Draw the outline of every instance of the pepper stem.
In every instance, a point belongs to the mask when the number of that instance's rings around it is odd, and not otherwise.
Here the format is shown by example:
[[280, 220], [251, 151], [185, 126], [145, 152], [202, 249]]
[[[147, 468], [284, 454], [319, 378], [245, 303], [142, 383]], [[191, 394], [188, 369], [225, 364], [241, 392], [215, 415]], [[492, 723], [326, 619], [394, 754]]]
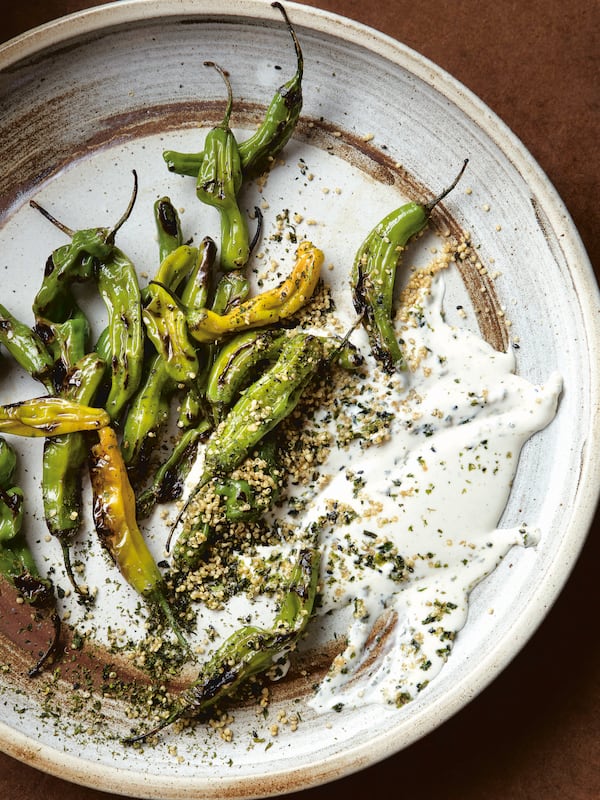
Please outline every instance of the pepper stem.
[[28, 672], [28, 677], [32, 678], [39, 674], [50, 657], [55, 654], [58, 648], [61, 629], [61, 621], [58, 614], [54, 613], [52, 616], [52, 621], [54, 628], [54, 632], [53, 637], [47, 649], [40, 657], [35, 665]]
[[37, 210], [49, 221], [68, 236], [72, 238], [75, 232], [74, 231], [56, 218], [48, 211], [31, 198], [29, 205], [33, 208]]
[[138, 189], [138, 179], [136, 170], [132, 170], [134, 180], [134, 184], [128, 205], [120, 219], [117, 222], [106, 238], [106, 243], [110, 245], [114, 244], [114, 242], [117, 232], [128, 219], [132, 211], [136, 201]]
[[251, 254], [256, 246], [260, 238], [262, 232], [263, 222], [263, 216], [262, 212], [258, 206], [255, 206], [255, 214], [257, 221], [257, 225], [255, 233], [251, 242], [249, 246], [249, 254]]
[[79, 586], [75, 577], [71, 561], [69, 545], [65, 542], [61, 541], [60, 543], [63, 555], [63, 562], [67, 576], [73, 588], [80, 599], [86, 603], [89, 603], [90, 599], [89, 595]]
[[232, 88], [227, 73], [216, 63], [212, 61], [205, 61], [204, 66], [212, 67], [216, 69], [222, 77], [227, 87], [228, 98], [226, 110], [222, 121], [220, 127], [224, 129], [228, 129], [229, 125], [233, 102]]
[[159, 607], [166, 621], [180, 644], [186, 652], [190, 653], [190, 646], [185, 637], [178, 622], [175, 617], [173, 611], [160, 588], [159, 588], [149, 596], [149, 599]]
[[469, 159], [465, 159], [461, 168], [458, 174], [452, 183], [447, 187], [437, 196], [422, 206], [424, 209], [427, 215], [429, 215], [435, 206], [443, 199], [454, 189], [461, 178], [467, 166]]
[[295, 49], [297, 61], [297, 80], [301, 82], [303, 75], [303, 66], [304, 64], [302, 51], [295, 31], [291, 24], [286, 11], [280, 2], [272, 2], [271, 6], [279, 10], [283, 16], [288, 29], [292, 37]]

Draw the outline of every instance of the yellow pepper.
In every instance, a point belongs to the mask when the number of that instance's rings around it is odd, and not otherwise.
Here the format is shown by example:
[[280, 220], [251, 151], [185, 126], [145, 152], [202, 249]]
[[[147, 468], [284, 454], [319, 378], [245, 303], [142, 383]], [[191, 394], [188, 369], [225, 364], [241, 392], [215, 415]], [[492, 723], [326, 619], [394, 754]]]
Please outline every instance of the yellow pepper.
[[324, 256], [322, 252], [309, 241], [304, 241], [299, 245], [296, 255], [296, 262], [290, 275], [276, 287], [266, 291], [247, 300], [224, 315], [217, 314], [206, 308], [188, 313], [188, 326], [190, 334], [199, 342], [206, 343], [217, 341], [228, 335], [253, 328], [267, 326], [289, 317], [301, 308], [311, 297], [317, 285]]
[[136, 501], [115, 431], [109, 426], [98, 431], [99, 441], [92, 448], [90, 471], [93, 496], [93, 512], [96, 529], [101, 542], [130, 586], [139, 594], [160, 609], [182, 645], [188, 647], [166, 598], [162, 576], [136, 521]]
[[0, 432], [29, 437], [42, 437], [57, 436], [82, 431], [93, 431], [104, 428], [111, 421], [108, 413], [103, 409], [90, 407], [59, 396], [46, 396], [2, 406], [0, 406]]

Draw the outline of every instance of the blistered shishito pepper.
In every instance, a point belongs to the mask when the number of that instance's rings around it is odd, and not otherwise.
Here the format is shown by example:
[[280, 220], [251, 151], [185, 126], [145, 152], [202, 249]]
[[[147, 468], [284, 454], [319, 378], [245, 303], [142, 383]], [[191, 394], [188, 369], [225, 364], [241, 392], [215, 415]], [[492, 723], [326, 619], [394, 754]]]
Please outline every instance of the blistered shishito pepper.
[[[130, 479], [136, 486], [144, 478], [149, 466], [150, 457], [157, 443], [157, 438], [169, 417], [169, 399], [176, 388], [167, 367], [161, 350], [149, 357], [137, 390], [130, 403], [123, 424], [122, 453], [129, 472]], [[162, 257], [156, 277], [175, 290], [197, 268], [198, 252], [196, 248], [176, 243], [180, 237], [173, 233], [160, 235], [161, 224], [160, 208], [164, 207], [167, 199], [163, 198], [155, 208], [157, 212], [157, 227], [159, 231], [159, 253]], [[147, 288], [142, 291], [142, 296], [146, 301], [150, 301], [150, 294]], [[174, 250], [168, 251], [169, 245], [173, 246]]]
[[249, 386], [235, 404], [208, 442], [204, 458], [204, 474], [209, 477], [227, 474], [240, 464], [263, 437], [291, 413], [299, 401], [303, 391], [318, 369], [323, 360], [323, 349], [320, 339], [307, 333], [298, 333], [285, 341], [276, 362], [257, 380]]
[[241, 187], [242, 177], [238, 146], [234, 135], [229, 126], [232, 103], [231, 86], [224, 71], [214, 62], [205, 62], [205, 65], [214, 67], [222, 76], [227, 86], [228, 98], [225, 114], [221, 123], [209, 131], [205, 139], [203, 160], [196, 180], [196, 195], [204, 203], [214, 207], [219, 211], [221, 228], [220, 265], [223, 271], [243, 269], [248, 260], [250, 252], [250, 244], [246, 220], [238, 205], [237, 195]]
[[79, 431], [97, 431], [110, 423], [110, 417], [104, 409], [86, 406], [63, 397], [44, 396], [11, 404], [0, 406], [0, 432], [27, 437], [41, 437], [56, 436]]
[[183, 432], [176, 443], [169, 457], [157, 470], [152, 484], [137, 497], [136, 506], [138, 519], [143, 519], [149, 515], [157, 503], [164, 503], [176, 500], [182, 495], [185, 480], [196, 458], [198, 445], [210, 432], [211, 426], [207, 420], [203, 419], [198, 421], [195, 427], [191, 427]]
[[262, 362], [275, 360], [284, 342], [285, 333], [278, 331], [251, 330], [237, 335], [221, 347], [214, 361], [208, 376], [206, 395], [207, 400], [214, 406], [217, 417], [221, 417], [226, 407], [233, 403], [241, 389], [251, 381], [255, 367]]
[[199, 363], [196, 348], [189, 337], [185, 310], [173, 293], [163, 285], [153, 281], [147, 286], [148, 300], [143, 309], [142, 315], [148, 337], [163, 360], [167, 373], [175, 383], [189, 383], [197, 377], [199, 370]]
[[205, 449], [202, 475], [177, 517], [168, 537], [167, 547], [174, 532], [193, 499], [210, 480], [226, 476], [242, 463], [260, 441], [294, 410], [307, 386], [323, 362], [324, 355], [323, 346], [319, 338], [306, 333], [299, 333], [287, 339], [281, 349], [278, 360], [253, 383], [244, 392], [209, 439]]
[[405, 367], [402, 352], [392, 320], [392, 313], [395, 279], [404, 248], [411, 239], [424, 229], [433, 209], [456, 185], [468, 164], [466, 160], [455, 180], [439, 195], [427, 203], [421, 204], [414, 202], [407, 203], [387, 215], [370, 231], [356, 254], [351, 275], [352, 296], [355, 309], [361, 316], [370, 339], [374, 356], [388, 372]]
[[[283, 15], [295, 47], [297, 66], [295, 75], [279, 88], [272, 99], [262, 123], [251, 137], [238, 145], [243, 176], [251, 177], [266, 171], [272, 164], [275, 158], [287, 144], [297, 124], [303, 104], [302, 86], [303, 72], [303, 58], [301, 48], [295, 32], [282, 5], [275, 1], [271, 6], [277, 8]], [[202, 164], [203, 152], [193, 153], [182, 153], [171, 150], [163, 152], [163, 157], [170, 171], [196, 178]]]
[[[161, 260], [159, 267], [152, 280], [168, 287], [173, 291], [177, 290], [185, 279], [189, 276], [195, 267], [198, 255], [198, 248], [185, 244], [179, 246], [174, 250], [169, 253]], [[142, 299], [144, 304], [150, 301], [152, 296], [148, 286], [142, 290]]]
[[193, 684], [181, 694], [168, 716], [152, 729], [140, 734], [135, 734], [125, 739], [125, 743], [130, 744], [146, 740], [177, 720], [185, 716], [198, 716], [219, 701], [231, 696], [245, 681], [284, 662], [297, 644], [311, 617], [318, 588], [320, 556], [317, 547], [306, 547], [300, 551], [279, 611], [270, 629], [247, 624], [227, 638], [201, 670]]
[[37, 332], [13, 316], [4, 306], [0, 304], [0, 342], [6, 349], [17, 363], [21, 366], [33, 377], [38, 380], [50, 391], [55, 387], [52, 376], [54, 365], [54, 359]]
[[111, 379], [109, 393], [104, 405], [112, 420], [117, 420], [128, 402], [135, 394], [142, 377], [144, 341], [140, 289], [135, 268], [129, 258], [115, 246], [107, 260], [101, 262], [98, 267], [96, 277], [99, 292], [105, 303], [108, 312], [109, 346], [111, 356], [110, 365]]
[[54, 631], [52, 639], [46, 650], [41, 654], [28, 674], [32, 677], [38, 674], [58, 650], [61, 625], [59, 616], [56, 612], [53, 588], [49, 580], [40, 576], [32, 553], [28, 546], [22, 527], [24, 499], [22, 490], [13, 484], [17, 458], [14, 450], [4, 439], [0, 437], [0, 575], [4, 576], [14, 587], [25, 601], [34, 608], [49, 611]]
[[232, 522], [244, 522], [256, 520], [272, 507], [279, 494], [281, 473], [276, 463], [276, 448], [275, 439], [271, 436], [267, 436], [258, 444], [256, 453], [257, 457], [264, 462], [265, 474], [271, 478], [272, 484], [272, 490], [266, 493], [262, 492], [258, 495], [247, 479], [235, 479], [230, 476], [215, 482], [215, 493], [225, 498], [225, 517]]
[[132, 482], [136, 488], [145, 477], [150, 464], [151, 455], [157, 444], [157, 440], [169, 417], [169, 399], [174, 390], [173, 383], [166, 371], [161, 357], [157, 353], [150, 358], [145, 377], [129, 407], [123, 424], [122, 453]]
[[55, 218], [35, 201], [31, 200], [30, 205], [38, 210], [51, 222], [71, 238], [70, 244], [62, 246], [53, 251], [46, 264], [42, 285], [35, 297], [33, 304], [34, 316], [39, 320], [50, 320], [56, 323], [64, 322], [71, 316], [73, 308], [73, 300], [71, 289], [73, 283], [90, 281], [94, 276], [95, 262], [101, 262], [109, 258], [113, 250], [116, 233], [129, 217], [137, 194], [137, 176], [134, 170], [134, 189], [125, 213], [111, 230], [102, 227], [74, 231]]
[[166, 597], [163, 577], [143, 537], [136, 520], [136, 502], [114, 429], [109, 426], [98, 431], [99, 442], [91, 448], [90, 472], [93, 497], [93, 513], [95, 525], [100, 541], [127, 582], [136, 592], [161, 613], [183, 647], [188, 650], [188, 645]]
[[279, 87], [268, 108], [263, 122], [256, 132], [239, 146], [244, 176], [252, 176], [262, 173], [270, 167], [274, 159], [283, 149], [291, 137], [296, 127], [303, 105], [302, 83], [303, 75], [303, 56], [297, 36], [281, 3], [275, 2], [271, 5], [282, 13], [294, 44], [297, 62], [296, 72], [292, 78]]
[[[81, 525], [82, 513], [82, 470], [88, 456], [88, 448], [84, 433], [75, 432], [47, 438], [44, 443], [42, 477], [42, 495], [45, 519], [49, 531], [60, 542], [66, 572], [73, 587], [80, 596], [87, 596], [75, 578], [70, 560], [70, 547]], [[92, 402], [104, 376], [105, 364], [94, 352], [82, 358], [65, 378], [62, 396], [79, 403], [86, 405]]]
[[172, 252], [183, 244], [183, 238], [179, 216], [170, 199], [166, 196], [158, 199], [154, 205], [154, 213], [157, 232], [159, 251], [159, 260], [161, 262]]
[[310, 242], [304, 241], [299, 245], [296, 255], [296, 263], [290, 275], [276, 287], [254, 296], [222, 315], [216, 314], [208, 308], [188, 313], [187, 317], [189, 333], [198, 341], [208, 343], [245, 330], [261, 327], [266, 327], [291, 316], [306, 304], [313, 294], [318, 282], [324, 257], [322, 252]]

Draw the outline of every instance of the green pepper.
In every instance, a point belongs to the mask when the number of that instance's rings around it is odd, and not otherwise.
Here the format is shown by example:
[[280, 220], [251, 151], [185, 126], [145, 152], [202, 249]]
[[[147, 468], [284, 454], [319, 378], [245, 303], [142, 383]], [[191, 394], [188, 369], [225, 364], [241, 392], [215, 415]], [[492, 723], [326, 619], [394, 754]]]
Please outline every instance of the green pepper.
[[[70, 556], [70, 546], [81, 525], [82, 513], [82, 469], [88, 456], [88, 448], [84, 433], [75, 432], [47, 438], [44, 443], [42, 469], [42, 495], [45, 519], [49, 532], [60, 542], [66, 572], [73, 587], [80, 597], [87, 597], [74, 576]], [[83, 357], [66, 378], [62, 396], [74, 401], [85, 404], [91, 403], [103, 379], [105, 364], [96, 354], [92, 353]]]
[[[162, 352], [163, 340], [158, 340], [159, 351], [150, 358], [141, 384], [128, 409], [123, 428], [122, 452], [132, 481], [137, 485], [144, 479], [149, 467], [150, 457], [159, 436], [169, 417], [170, 397], [185, 377], [185, 383], [195, 385], [189, 374], [176, 376], [181, 380], [176, 382], [167, 364], [168, 352]], [[210, 273], [217, 249], [212, 239], [206, 237], [197, 249], [181, 246], [163, 258], [158, 274], [167, 285], [176, 291], [182, 281], [186, 280], [182, 300], [193, 304], [205, 301]]]
[[189, 383], [197, 377], [200, 368], [196, 348], [189, 337], [185, 312], [175, 296], [166, 286], [153, 281], [147, 286], [148, 298], [142, 312], [147, 335], [164, 362], [166, 371], [175, 383]]
[[31, 376], [38, 380], [50, 391], [55, 387], [52, 376], [54, 365], [54, 359], [41, 338], [37, 332], [15, 318], [4, 306], [0, 304], [0, 342], [19, 365], [25, 369]]
[[[282, 13], [293, 41], [296, 53], [297, 67], [295, 75], [279, 88], [272, 99], [262, 123], [251, 137], [238, 145], [243, 177], [251, 177], [263, 172], [271, 166], [275, 158], [287, 144], [297, 124], [303, 104], [302, 86], [303, 72], [303, 58], [299, 41], [283, 7], [280, 3], [275, 2], [271, 5]], [[205, 152], [191, 153], [182, 153], [171, 150], [163, 152], [163, 157], [170, 171], [197, 178]]]
[[302, 83], [303, 75], [303, 57], [299, 41], [283, 7], [278, 1], [270, 4], [282, 13], [295, 47], [297, 66], [295, 75], [280, 87], [272, 99], [263, 122], [254, 134], [239, 146], [244, 177], [260, 174], [271, 166], [276, 156], [286, 145], [294, 131], [300, 115], [303, 103]]
[[265, 436], [293, 411], [307, 386], [320, 366], [324, 356], [323, 346], [319, 338], [305, 333], [299, 333], [286, 340], [281, 349], [278, 360], [256, 381], [247, 388], [209, 439], [205, 449], [202, 475], [177, 517], [167, 540], [167, 550], [174, 532], [193, 499], [208, 481], [228, 475], [243, 461]]
[[129, 217], [137, 195], [137, 175], [134, 170], [134, 188], [127, 209], [115, 226], [110, 230], [101, 227], [74, 231], [59, 221], [32, 199], [29, 204], [38, 210], [54, 225], [72, 238], [70, 244], [59, 247], [51, 255], [47, 261], [42, 285], [33, 301], [33, 309], [36, 319], [47, 320], [57, 323], [64, 322], [71, 316], [73, 309], [73, 299], [70, 286], [74, 283], [90, 281], [94, 275], [95, 263], [104, 261], [110, 257], [113, 249], [116, 233]]
[[183, 244], [183, 239], [180, 220], [177, 212], [169, 198], [165, 196], [157, 200], [154, 205], [154, 214], [158, 237], [159, 253], [159, 259], [161, 262], [172, 252]]
[[109, 344], [111, 377], [109, 393], [104, 406], [112, 419], [117, 421], [128, 402], [135, 394], [141, 380], [143, 364], [144, 334], [142, 319], [141, 294], [135, 269], [129, 258], [117, 248], [113, 247], [109, 258], [99, 264], [96, 277], [98, 289], [105, 303], [108, 313]]
[[389, 213], [370, 231], [356, 254], [351, 275], [352, 296], [355, 309], [362, 319], [369, 336], [374, 356], [388, 373], [405, 367], [402, 351], [395, 332], [392, 317], [392, 310], [395, 279], [404, 248], [411, 239], [424, 229], [434, 207], [456, 186], [469, 161], [465, 161], [454, 182], [439, 195], [425, 204], [408, 203]]
[[168, 716], [151, 730], [128, 737], [124, 740], [126, 744], [144, 741], [184, 716], [196, 716], [211, 708], [219, 701], [232, 695], [248, 679], [272, 668], [286, 659], [289, 653], [296, 645], [310, 620], [318, 587], [320, 556], [317, 547], [307, 547], [300, 550], [290, 581], [271, 629], [247, 624], [227, 638], [201, 670], [193, 684], [181, 694]]
[[244, 522], [257, 520], [272, 507], [279, 494], [281, 477], [281, 473], [276, 463], [276, 445], [273, 436], [267, 436], [259, 444], [257, 451], [257, 457], [265, 462], [266, 474], [270, 476], [273, 489], [267, 494], [261, 493], [259, 497], [248, 480], [240, 479], [234, 479], [230, 476], [215, 482], [215, 493], [225, 498], [225, 516], [231, 522]]
[[204, 154], [196, 183], [196, 194], [201, 201], [219, 210], [221, 229], [220, 266], [223, 271], [238, 270], [244, 267], [248, 260], [250, 252], [250, 247], [247, 223], [238, 205], [237, 196], [241, 186], [242, 176], [238, 146], [234, 135], [229, 127], [229, 122], [232, 106], [232, 93], [230, 84], [223, 70], [213, 62], [205, 62], [205, 65], [214, 67], [222, 76], [227, 86], [228, 100], [224, 118], [220, 124], [208, 132], [204, 146]]
[[185, 479], [191, 468], [196, 457], [199, 442], [207, 435], [211, 428], [207, 420], [201, 419], [196, 426], [183, 432], [176, 443], [170, 456], [160, 467], [156, 473], [152, 484], [139, 495], [136, 500], [137, 519], [143, 519], [149, 515], [157, 503], [163, 503], [173, 501], [179, 498], [183, 491]]
[[206, 395], [207, 400], [213, 405], [217, 419], [221, 419], [226, 408], [231, 405], [238, 394], [251, 379], [254, 370], [258, 364], [276, 359], [284, 341], [285, 333], [271, 330], [263, 331], [252, 330], [237, 335], [221, 347], [213, 363], [208, 376]]

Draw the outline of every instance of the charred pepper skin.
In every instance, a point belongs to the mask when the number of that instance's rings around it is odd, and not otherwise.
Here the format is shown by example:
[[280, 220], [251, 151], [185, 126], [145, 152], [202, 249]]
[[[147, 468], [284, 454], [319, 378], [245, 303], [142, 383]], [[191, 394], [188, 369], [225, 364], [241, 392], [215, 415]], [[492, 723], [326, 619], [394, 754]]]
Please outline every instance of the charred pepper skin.
[[217, 702], [231, 696], [244, 681], [271, 668], [279, 661], [283, 661], [294, 648], [302, 635], [311, 617], [318, 588], [320, 556], [317, 547], [306, 547], [299, 552], [289, 585], [283, 598], [280, 609], [271, 628], [262, 628], [251, 625], [244, 626], [230, 636], [203, 667], [193, 684], [180, 695], [168, 717], [152, 729], [143, 733], [130, 736], [123, 741], [126, 745], [146, 740], [184, 716], [197, 716], [210, 709]]
[[286, 341], [281, 349], [278, 360], [256, 381], [246, 389], [207, 444], [204, 461], [204, 475], [208, 477], [228, 474], [243, 461], [262, 438], [291, 413], [298, 403], [306, 386], [318, 369], [323, 359], [323, 348], [318, 338], [308, 334], [297, 334]]
[[111, 356], [110, 365], [111, 376], [109, 393], [105, 403], [105, 408], [113, 421], [118, 420], [130, 399], [134, 396], [141, 381], [144, 350], [144, 334], [141, 303], [141, 293], [135, 268], [130, 260], [122, 251], [115, 247], [112, 251], [109, 259], [99, 264], [96, 279], [99, 292], [105, 302], [109, 319], [108, 324]]
[[392, 312], [395, 278], [402, 259], [402, 252], [410, 240], [425, 228], [434, 207], [455, 188], [468, 163], [466, 159], [454, 182], [439, 195], [425, 204], [410, 202], [389, 213], [370, 231], [356, 254], [351, 275], [352, 298], [355, 309], [362, 319], [369, 336], [373, 353], [376, 359], [387, 372], [405, 368], [403, 354], [394, 328]]
[[188, 313], [188, 328], [191, 336], [200, 342], [210, 343], [249, 329], [268, 326], [290, 317], [306, 304], [312, 296], [318, 283], [324, 258], [323, 252], [307, 240], [299, 245], [296, 255], [296, 262], [290, 275], [276, 287], [254, 296], [222, 315], [208, 309]]
[[[75, 432], [48, 438], [44, 441], [42, 465], [42, 496], [45, 520], [49, 532], [60, 542], [66, 573], [74, 589], [82, 599], [89, 600], [87, 594], [80, 586], [73, 572], [70, 556], [70, 547], [81, 525], [82, 513], [82, 471], [88, 456], [88, 445], [84, 433]], [[85, 404], [91, 403], [102, 382], [106, 365], [95, 353], [90, 353], [79, 361], [65, 381], [63, 396], [73, 401]]]
[[[251, 137], [238, 145], [243, 177], [250, 178], [262, 173], [271, 167], [277, 155], [282, 151], [294, 132], [303, 106], [302, 82], [303, 78], [303, 56], [299, 41], [283, 6], [275, 1], [271, 6], [281, 11], [292, 38], [296, 53], [297, 66], [295, 75], [279, 88], [272, 99], [262, 123]], [[163, 156], [169, 170], [178, 174], [196, 178], [202, 165], [204, 153], [182, 153], [171, 150], [165, 150]]]
[[221, 419], [227, 407], [231, 406], [239, 393], [251, 379], [255, 368], [263, 362], [276, 360], [286, 335], [278, 331], [260, 331], [252, 330], [236, 336], [221, 347], [214, 361], [208, 376], [206, 397], [213, 407], [216, 418]]
[[171, 291], [165, 286], [153, 280], [147, 288], [149, 299], [143, 309], [142, 314], [147, 336], [155, 347], [165, 366], [166, 372], [175, 384], [189, 384], [197, 377], [200, 367], [196, 348], [189, 337], [185, 310]]
[[127, 582], [142, 598], [162, 612], [164, 618], [174, 632], [179, 643], [187, 650], [189, 646], [166, 598], [163, 578], [137, 524], [135, 498], [121, 454], [117, 436], [113, 428], [109, 426], [98, 431], [98, 441], [91, 449], [90, 470], [93, 498], [93, 513], [95, 525], [100, 541]]
[[161, 262], [172, 252], [183, 244], [183, 239], [180, 219], [178, 214], [169, 197], [165, 196], [158, 199], [154, 205], [154, 213], [159, 249], [159, 261]]
[[198, 172], [196, 184], [196, 194], [200, 201], [216, 208], [220, 216], [221, 230], [220, 267], [224, 272], [242, 269], [247, 263], [250, 253], [249, 235], [246, 220], [239, 207], [237, 197], [242, 181], [241, 163], [237, 142], [229, 126], [232, 103], [232, 93], [230, 84], [224, 71], [215, 62], [205, 62], [206, 66], [215, 67], [225, 81], [228, 93], [227, 105], [223, 121], [208, 133], [205, 140], [202, 163]]
[[260, 378], [248, 387], [208, 440], [204, 453], [203, 472], [193, 491], [178, 515], [168, 537], [167, 550], [173, 534], [194, 498], [210, 480], [223, 478], [239, 466], [264, 437], [292, 412], [300, 400], [303, 392], [319, 368], [324, 358], [323, 346], [319, 338], [306, 333], [300, 333], [288, 339], [282, 348], [278, 359]]
[[33, 555], [28, 546], [22, 529], [24, 500], [23, 491], [13, 483], [17, 460], [14, 450], [4, 439], [0, 437], [0, 573], [13, 585], [26, 603], [49, 614], [55, 631], [48, 647], [39, 657], [35, 664], [28, 672], [29, 678], [38, 675], [58, 651], [61, 628], [61, 621], [56, 611], [54, 594], [52, 584], [49, 580], [40, 576]]
[[54, 367], [54, 360], [41, 338], [36, 331], [17, 319], [0, 303], [0, 342], [18, 364], [34, 378], [40, 381], [50, 392], [55, 388], [52, 376]]

